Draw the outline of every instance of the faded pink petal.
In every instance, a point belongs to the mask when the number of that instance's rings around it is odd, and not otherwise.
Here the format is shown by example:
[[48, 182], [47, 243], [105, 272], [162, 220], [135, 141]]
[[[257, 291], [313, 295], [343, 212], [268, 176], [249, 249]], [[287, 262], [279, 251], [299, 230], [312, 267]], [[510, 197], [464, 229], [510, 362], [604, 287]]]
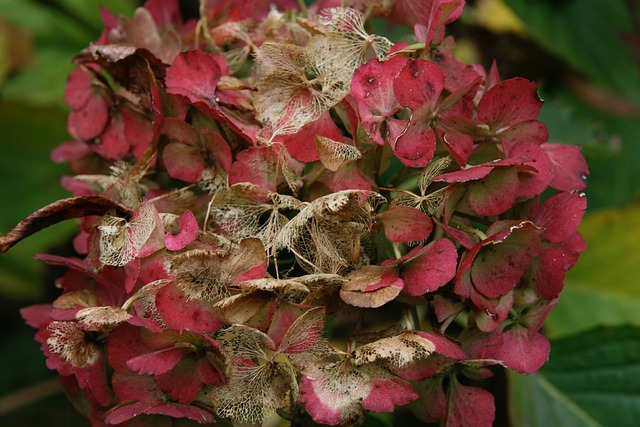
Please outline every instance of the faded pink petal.
[[414, 332], [420, 336], [427, 339], [435, 345], [435, 352], [442, 355], [457, 360], [465, 359], [465, 353], [458, 344], [452, 341], [444, 335], [435, 332], [419, 331]]
[[376, 412], [393, 412], [397, 406], [402, 406], [416, 400], [419, 396], [410, 383], [399, 378], [392, 378], [374, 379], [371, 383], [371, 391], [362, 402], [364, 408]]
[[475, 324], [482, 332], [491, 332], [497, 329], [508, 316], [513, 306], [513, 290], [500, 297], [491, 299], [474, 292], [471, 297], [474, 304], [477, 308], [473, 310]]
[[418, 24], [430, 29], [429, 33], [433, 33], [438, 27], [443, 27], [444, 24], [452, 22], [461, 15], [464, 5], [464, 0], [429, 0], [418, 2], [414, 0], [397, 0], [393, 2], [393, 7], [388, 18], [392, 21], [411, 28]]
[[201, 152], [194, 146], [178, 143], [169, 143], [163, 151], [163, 160], [168, 173], [172, 177], [187, 182], [196, 182], [201, 178], [204, 167], [204, 159]]
[[52, 321], [51, 312], [53, 307], [52, 304], [39, 304], [37, 305], [33, 305], [20, 309], [20, 313], [26, 324], [34, 328], [39, 329], [44, 328], [49, 325]]
[[124, 323], [119, 325], [111, 331], [107, 345], [107, 356], [111, 367], [118, 371], [128, 371], [127, 362], [131, 359], [146, 353], [153, 351], [153, 349], [148, 348], [144, 338], [151, 334], [143, 329]]
[[336, 192], [344, 190], [361, 190], [370, 191], [372, 190], [373, 180], [359, 168], [357, 162], [346, 162], [335, 172], [328, 171], [322, 174], [318, 181], [327, 186], [331, 191]]
[[315, 142], [315, 136], [318, 135], [337, 141], [342, 141], [343, 137], [339, 129], [332, 119], [328, 111], [327, 111], [316, 120], [305, 125], [295, 134], [277, 137], [275, 140], [283, 143], [293, 158], [303, 162], [311, 162], [319, 159], [319, 154]]
[[51, 153], [51, 158], [54, 162], [58, 163], [62, 163], [62, 162], [80, 159], [87, 156], [91, 153], [91, 149], [89, 145], [82, 141], [75, 140], [64, 143], [56, 147]]
[[526, 142], [540, 145], [546, 142], [549, 136], [546, 126], [541, 122], [537, 120], [529, 120], [523, 122], [517, 123], [496, 134], [507, 156], [511, 156], [511, 148], [516, 144], [520, 142]]
[[504, 295], [516, 286], [524, 273], [529, 268], [531, 256], [536, 256], [540, 249], [540, 240], [537, 233], [524, 230], [515, 230], [507, 237], [498, 243], [485, 245], [478, 253], [471, 267], [471, 277], [475, 288], [488, 298], [496, 298]]
[[93, 145], [94, 151], [106, 160], [122, 160], [128, 154], [130, 147], [125, 135], [124, 123], [121, 116], [117, 113], [112, 119], [109, 125], [101, 136], [99, 143]]
[[584, 158], [580, 152], [580, 147], [572, 145], [564, 144], [546, 143], [541, 146], [547, 153], [553, 165], [553, 177], [550, 184], [551, 187], [561, 191], [584, 190], [586, 187], [586, 178], [588, 174], [588, 166]]
[[152, 142], [154, 135], [154, 133], [151, 120], [141, 118], [125, 110], [121, 110], [121, 116], [124, 126], [124, 134], [134, 156], [137, 158], [141, 157], [144, 152]]
[[127, 367], [132, 370], [141, 374], [150, 375], [157, 375], [165, 373], [173, 368], [179, 363], [183, 356], [185, 351], [185, 347], [173, 347], [135, 357], [127, 361]]
[[444, 73], [436, 64], [430, 61], [417, 59], [419, 60], [409, 60], [403, 68], [397, 78], [393, 79], [393, 89], [396, 98], [401, 105], [414, 111], [421, 109], [425, 109], [430, 112], [433, 112], [439, 97], [444, 87]]
[[451, 241], [445, 238], [442, 238], [423, 247], [419, 247], [414, 249], [410, 252], [411, 256], [407, 262], [403, 264], [401, 276], [405, 283], [405, 292], [412, 296], [420, 296], [427, 292], [432, 292], [443, 286], [453, 279], [455, 275], [457, 264], [457, 252], [455, 247]]
[[368, 135], [378, 144], [384, 145], [387, 135], [382, 133], [382, 126], [386, 121], [390, 140], [395, 140], [400, 131], [393, 131], [391, 127], [397, 127], [398, 120], [391, 117], [402, 109], [395, 97], [393, 90], [393, 83], [408, 60], [398, 54], [383, 62], [373, 59], [359, 67], [355, 72], [352, 80], [351, 91], [356, 101], [356, 109], [361, 123]]
[[[358, 403], [350, 399], [348, 395], [337, 398], [333, 397], [330, 391], [325, 388], [320, 381], [315, 380], [303, 375], [301, 379], [300, 392], [300, 400], [304, 405], [305, 409], [316, 423], [331, 425], [339, 424], [344, 413], [353, 414], [353, 418], [357, 419], [363, 412]], [[360, 385], [357, 391], [357, 395], [362, 394]]]
[[576, 230], [578, 225], [581, 221], [586, 209], [587, 201], [584, 195], [573, 192], [563, 192], [552, 196], [544, 202], [532, 219], [535, 224], [544, 229], [543, 236], [551, 242], [556, 243], [561, 242], [573, 234]]
[[419, 241], [427, 238], [431, 232], [433, 228], [431, 220], [425, 213], [409, 207], [403, 206], [394, 206], [376, 215], [375, 219], [383, 224], [385, 236], [390, 240], [394, 242], [406, 242]]
[[488, 391], [475, 387], [460, 384], [457, 380], [452, 382], [448, 394], [449, 402], [445, 419], [442, 425], [445, 427], [468, 427], [471, 425], [474, 427], [492, 427], [495, 416], [495, 408], [493, 395]]
[[81, 109], [74, 110], [68, 115], [67, 127], [69, 134], [78, 139], [86, 140], [90, 140], [97, 137], [103, 133], [110, 119], [108, 102], [99, 94], [95, 92], [88, 100]]
[[154, 378], [150, 376], [137, 374], [128, 370], [120, 370], [115, 372], [112, 377], [112, 386], [115, 394], [120, 401], [158, 401], [162, 399], [162, 392], [158, 389]]
[[419, 385], [419, 391], [420, 397], [411, 406], [411, 410], [418, 418], [424, 422], [436, 422], [445, 417], [447, 409], [447, 399], [443, 389], [443, 376], [438, 376], [433, 378], [422, 381]]
[[285, 334], [296, 319], [309, 310], [309, 306], [302, 306], [289, 303], [285, 301], [278, 301], [275, 312], [268, 329], [267, 333], [274, 343], [276, 347], [279, 347]]
[[215, 54], [210, 54], [200, 50], [192, 50], [183, 52], [176, 57], [170, 67], [167, 68], [165, 81], [168, 93], [173, 94], [182, 95], [186, 97], [193, 103], [199, 102], [211, 103], [215, 103], [215, 93], [217, 89], [217, 85], [221, 75], [221, 71], [215, 58]]
[[392, 139], [390, 133], [389, 140], [392, 149], [395, 155], [404, 165], [412, 167], [423, 167], [428, 165], [433, 157], [436, 146], [436, 137], [434, 131], [429, 124], [424, 119], [423, 113], [431, 107], [427, 106], [423, 110], [419, 110], [406, 125], [406, 126], [396, 139]]
[[565, 273], [574, 265], [577, 260], [578, 255], [556, 246], [544, 247], [532, 266], [535, 287], [540, 298], [550, 300], [558, 297], [564, 286]]
[[360, 66], [355, 72], [351, 84], [351, 91], [356, 100], [360, 103], [367, 106], [374, 112], [381, 116], [389, 116], [395, 113], [400, 107], [394, 95], [394, 82], [409, 60], [398, 55], [391, 57], [388, 61], [381, 62], [377, 59], [373, 59]]
[[81, 67], [77, 67], [73, 72], [68, 75], [63, 99], [68, 106], [73, 110], [78, 110], [83, 108], [87, 103], [92, 95], [92, 76], [88, 71]]
[[203, 2], [203, 16], [207, 16], [208, 22], [217, 24], [225, 22], [252, 20], [260, 23], [273, 7], [280, 11], [287, 10], [299, 10], [299, 3], [294, 0], [207, 0]]
[[470, 208], [479, 215], [488, 216], [498, 215], [505, 212], [515, 204], [520, 188], [520, 182], [516, 168], [495, 168], [486, 177], [474, 182], [471, 186], [467, 199], [467, 203]]
[[278, 184], [278, 156], [271, 147], [263, 146], [261, 147], [251, 147], [237, 153], [236, 160], [232, 165], [229, 172], [229, 176], [230, 184], [245, 182], [253, 183], [270, 191], [275, 192]]
[[177, 219], [179, 230], [177, 234], [166, 233], [165, 238], [165, 243], [167, 250], [176, 251], [183, 249], [197, 238], [199, 226], [194, 215], [191, 211], [187, 210]]
[[134, 402], [121, 406], [117, 406], [107, 412], [105, 419], [106, 424], [120, 424], [133, 418], [139, 415], [164, 415], [175, 418], [186, 418], [197, 422], [201, 424], [207, 424], [215, 422], [215, 417], [209, 412], [195, 406], [185, 405], [174, 403], [160, 401], [151, 402]]
[[[205, 148], [205, 156], [213, 155], [215, 158], [219, 166], [226, 172], [228, 172], [232, 163], [232, 153], [228, 143], [220, 134], [207, 129], [201, 129], [200, 131], [202, 140]], [[209, 164], [208, 166], [212, 167], [215, 165]]]
[[193, 353], [187, 353], [183, 359], [172, 369], [160, 375], [156, 375], [156, 380], [160, 388], [173, 400], [183, 404], [189, 404], [195, 400], [203, 384], [199, 375], [198, 364], [198, 357]]
[[513, 78], [502, 82], [493, 87], [483, 96], [478, 105], [477, 112], [478, 119], [480, 123], [488, 124], [492, 130], [497, 131], [506, 126], [511, 126], [521, 122], [535, 119], [538, 115], [542, 106], [542, 101], [538, 95], [535, 83], [523, 78]]
[[535, 168], [535, 171], [523, 171], [518, 174], [520, 185], [518, 197], [529, 198], [540, 194], [547, 188], [553, 177], [553, 166], [547, 154], [539, 145], [532, 143], [517, 143], [510, 152], [510, 157], [515, 158], [522, 158], [526, 164]]
[[550, 343], [541, 333], [530, 334], [527, 328], [520, 325], [514, 325], [507, 331], [498, 330], [488, 334], [478, 333], [470, 343], [468, 350], [471, 358], [480, 359], [495, 359], [501, 361], [506, 367], [520, 373], [530, 374], [540, 369], [548, 359], [550, 352]]
[[464, 167], [468, 158], [471, 154], [473, 149], [473, 140], [471, 136], [466, 133], [459, 131], [448, 125], [453, 125], [461, 120], [457, 118], [452, 118], [448, 120], [444, 117], [439, 124], [439, 128], [443, 131], [442, 140], [447, 150], [458, 164]]
[[190, 300], [173, 284], [169, 284], [160, 290], [156, 297], [156, 303], [158, 311], [162, 318], [169, 328], [177, 330], [179, 333], [188, 329], [203, 333], [214, 333], [218, 331], [222, 325], [217, 309], [208, 301]]
[[154, 21], [158, 27], [164, 27], [168, 26], [179, 27], [182, 23], [182, 19], [179, 6], [179, 0], [147, 0], [143, 6], [149, 11]]

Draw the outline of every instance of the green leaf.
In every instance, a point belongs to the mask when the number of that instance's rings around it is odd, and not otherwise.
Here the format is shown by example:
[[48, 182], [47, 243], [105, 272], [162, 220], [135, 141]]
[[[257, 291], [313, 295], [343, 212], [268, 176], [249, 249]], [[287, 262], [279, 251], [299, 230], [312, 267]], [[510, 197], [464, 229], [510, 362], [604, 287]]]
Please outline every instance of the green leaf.
[[637, 231], [640, 227], [640, 206], [632, 206], [627, 208], [603, 211], [587, 216], [579, 228], [587, 243], [587, 251], [583, 253], [574, 269], [568, 272], [564, 289], [558, 303], [545, 323], [545, 331], [549, 337], [558, 337], [591, 328], [598, 325], [610, 325], [631, 324], [640, 326], [640, 279], [640, 242]]
[[586, 191], [589, 202], [589, 210], [616, 207], [623, 207], [633, 202], [640, 202], [640, 168], [637, 164], [640, 160], [640, 121], [635, 118], [616, 117], [600, 110], [590, 107], [567, 91], [562, 91], [545, 103], [540, 117], [549, 129], [550, 141], [577, 144], [583, 147], [583, 153], [589, 165], [589, 184]]
[[545, 124], [549, 132], [549, 142], [579, 145], [587, 161], [608, 158], [620, 154], [620, 138], [605, 126], [605, 122], [600, 117], [596, 119], [584, 113], [584, 106], [580, 104], [580, 101], [566, 94], [557, 95], [550, 97], [543, 93], [542, 96], [545, 100], [538, 119]]
[[525, 376], [509, 372], [509, 409], [512, 425], [528, 427], [543, 427], [550, 426], [579, 427], [634, 426], [640, 417], [640, 329], [630, 327], [596, 329], [557, 341], [552, 342], [552, 351], [550, 360], [539, 372], [530, 376]]
[[[98, 37], [103, 28], [100, 16], [98, 2], [82, 0], [58, 0], [47, 2], [38, 2], [34, 0], [0, 0], [0, 18], [5, 19], [16, 27], [29, 32], [35, 38], [35, 60], [24, 71], [2, 83], [2, 98], [40, 106], [53, 105], [62, 105], [62, 97], [67, 76], [75, 68], [70, 59]], [[131, 14], [135, 6], [134, 0], [110, 0], [101, 2], [116, 14]]]
[[69, 60], [76, 52], [48, 48], [38, 49], [35, 61], [31, 66], [8, 81], [2, 91], [2, 97], [7, 100], [39, 106], [62, 105], [62, 100], [67, 77], [75, 67]]
[[[40, 109], [5, 103], [0, 105], [0, 134], [3, 138], [3, 144], [0, 144], [0, 200], [7, 209], [0, 209], [0, 233], [5, 234], [22, 219], [34, 211], [60, 198], [68, 197], [68, 193], [60, 188], [59, 180], [66, 170], [66, 166], [55, 164], [49, 158], [50, 151], [67, 137], [65, 127], [65, 112], [57, 109]], [[33, 259], [36, 253], [46, 251], [69, 238], [75, 226], [71, 221], [50, 228], [27, 239], [6, 254], [0, 254], [0, 295], [33, 299], [43, 292], [42, 281], [46, 265]]]
[[625, 33], [630, 34], [633, 28], [629, 11], [624, 0], [578, 0], [550, 1], [506, 0], [506, 2], [523, 21], [534, 39], [551, 52], [570, 63], [574, 68], [582, 72], [600, 84], [614, 88], [621, 94], [640, 101], [640, 71], [632, 54], [631, 47], [626, 45], [623, 37]]

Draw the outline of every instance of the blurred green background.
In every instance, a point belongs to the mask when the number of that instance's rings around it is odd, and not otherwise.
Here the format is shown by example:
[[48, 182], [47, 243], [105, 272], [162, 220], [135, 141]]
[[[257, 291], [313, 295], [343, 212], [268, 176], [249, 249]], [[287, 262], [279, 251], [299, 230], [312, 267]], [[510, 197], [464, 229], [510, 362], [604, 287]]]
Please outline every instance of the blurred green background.
[[[588, 211], [581, 229], [589, 248], [567, 277], [565, 290], [543, 329], [552, 342], [552, 359], [540, 372], [530, 376], [506, 375], [506, 384], [497, 384], [499, 412], [495, 425], [530, 426], [634, 426], [640, 415], [640, 3], [632, 0], [469, 0], [462, 18], [447, 29], [458, 40], [457, 55], [461, 60], [489, 66], [495, 57], [503, 79], [521, 75], [537, 82], [545, 103], [540, 117], [549, 128], [551, 142], [579, 144], [589, 164]], [[114, 13], [130, 15], [139, 2], [128, 0], [0, 0], [0, 233], [4, 234], [29, 213], [68, 194], [58, 186], [61, 175], [69, 173], [66, 166], [52, 163], [48, 153], [66, 139], [66, 108], [61, 99], [66, 77], [73, 67], [69, 59], [98, 37], [102, 28], [97, 5], [104, 4]], [[88, 426], [64, 399], [33, 338], [33, 330], [24, 326], [18, 310], [25, 305], [51, 302], [57, 294], [52, 281], [59, 273], [32, 259], [36, 252], [67, 251], [75, 224], [62, 223], [27, 239], [6, 254], [0, 255], [0, 314], [3, 330], [0, 340], [0, 426]], [[374, 416], [368, 425], [393, 425], [392, 416]], [[182, 2], [193, 9], [196, 0]]]

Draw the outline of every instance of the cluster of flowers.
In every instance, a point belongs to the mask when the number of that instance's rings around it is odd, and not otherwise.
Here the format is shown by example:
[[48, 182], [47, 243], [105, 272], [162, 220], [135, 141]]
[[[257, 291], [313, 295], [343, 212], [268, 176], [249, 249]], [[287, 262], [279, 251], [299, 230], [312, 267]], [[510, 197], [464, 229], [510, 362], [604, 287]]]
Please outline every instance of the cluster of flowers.
[[[367, 411], [390, 412], [407, 403], [420, 419], [449, 426], [491, 426], [495, 413], [492, 394], [478, 386], [497, 363], [524, 374], [538, 370], [549, 357], [549, 341], [538, 331], [563, 287], [564, 277], [586, 245], [576, 230], [587, 204], [583, 193], [588, 168], [576, 146], [549, 143], [545, 126], [536, 119], [542, 105], [534, 84], [520, 77], [501, 81], [497, 69], [463, 64], [453, 57], [454, 40], [443, 29], [463, 12], [464, 0], [320, 0], [308, 7], [297, 1], [201, 0], [199, 18], [184, 21], [176, 1], [150, 0], [129, 19], [101, 10], [106, 29], [98, 40], [75, 58], [77, 67], [68, 80], [64, 99], [71, 108], [67, 127], [73, 139], [54, 150], [53, 160], [69, 162], [74, 175], [61, 182], [74, 196], [39, 210], [2, 239], [2, 250], [44, 226], [61, 219], [80, 218], [80, 231], [73, 243], [78, 257], [38, 255], [44, 262], [68, 268], [57, 284], [63, 292], [51, 305], [31, 306], [22, 311], [71, 399], [95, 426], [133, 426], [225, 422], [257, 424], [275, 412], [295, 423], [352, 425], [361, 422]], [[375, 16], [414, 29], [414, 44], [395, 43], [371, 32], [368, 21]]]

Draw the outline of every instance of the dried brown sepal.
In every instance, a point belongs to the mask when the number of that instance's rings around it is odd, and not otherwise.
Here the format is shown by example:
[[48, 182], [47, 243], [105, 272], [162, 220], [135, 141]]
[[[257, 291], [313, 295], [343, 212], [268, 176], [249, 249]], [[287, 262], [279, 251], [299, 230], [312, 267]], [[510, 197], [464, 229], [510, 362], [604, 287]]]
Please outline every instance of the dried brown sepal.
[[153, 320], [166, 329], [166, 324], [159, 312], [156, 303], [156, 296], [160, 290], [170, 283], [170, 280], [165, 279], [161, 279], [149, 283], [145, 285], [137, 292], [135, 302], [136, 313], [141, 317]]
[[362, 157], [362, 155], [358, 148], [354, 146], [327, 138], [320, 135], [315, 135], [315, 144], [318, 150], [321, 162], [326, 168], [334, 172], [338, 170], [344, 163], [355, 161]]
[[344, 302], [353, 306], [364, 308], [377, 308], [395, 299], [400, 293], [404, 285], [398, 275], [394, 268], [385, 267], [374, 265], [362, 266], [351, 272], [345, 277], [347, 281], [343, 283], [340, 296]]
[[199, 300], [216, 301], [231, 296], [228, 287], [237, 284], [238, 276], [262, 264], [266, 264], [266, 253], [260, 240], [252, 238], [242, 239], [239, 243], [231, 243], [229, 247], [217, 249], [193, 249], [173, 257], [169, 262], [168, 267], [169, 272], [175, 276], [179, 287], [187, 297], [188, 300]]
[[100, 351], [96, 344], [91, 340], [83, 330], [79, 329], [75, 321], [53, 321], [47, 328], [50, 335], [46, 342], [51, 352], [59, 356], [74, 367], [82, 368], [86, 368], [96, 363], [100, 355]]
[[103, 306], [99, 307], [88, 307], [81, 310], [76, 313], [76, 319], [78, 322], [78, 327], [83, 330], [101, 332], [110, 330], [119, 324], [128, 321], [132, 316], [124, 310], [122, 308], [109, 306]]
[[261, 422], [278, 408], [289, 408], [298, 398], [298, 387], [295, 373], [290, 365], [275, 360], [270, 354], [277, 349], [269, 336], [262, 332], [244, 325], [235, 324], [219, 332], [216, 337], [232, 360], [232, 371], [228, 383], [220, 387], [214, 387], [205, 392], [204, 401], [213, 406], [220, 416], [231, 419], [235, 421], [255, 424]]
[[102, 220], [98, 228], [100, 232], [99, 248], [100, 250], [100, 262], [103, 264], [118, 267], [122, 267], [138, 256], [139, 251], [147, 241], [157, 226], [158, 215], [154, 205], [148, 202], [141, 205], [133, 214], [129, 222], [124, 218], [108, 214], [104, 215]]
[[180, 53], [182, 45], [180, 35], [172, 28], [166, 27], [159, 31], [150, 12], [144, 8], [137, 8], [130, 19], [121, 17], [120, 16], [118, 28], [114, 28], [109, 34], [109, 42], [116, 44], [124, 44], [146, 49], [165, 64], [170, 64], [176, 56]]
[[278, 234], [289, 220], [281, 211], [300, 209], [306, 204], [291, 196], [274, 193], [268, 193], [256, 185], [248, 183], [242, 183], [217, 191], [211, 203], [210, 213], [214, 222], [233, 238], [241, 238], [254, 237], [260, 239], [264, 245], [266, 250], [269, 254]]
[[229, 296], [229, 292], [221, 279], [221, 259], [227, 254], [225, 252], [203, 249], [193, 249], [173, 257], [168, 264], [168, 269], [171, 274], [175, 276], [178, 286], [184, 293], [188, 300], [203, 300], [216, 301]]
[[240, 366], [245, 364], [244, 362], [248, 360], [264, 359], [268, 358], [266, 350], [275, 351], [275, 345], [270, 337], [265, 333], [250, 327], [240, 324], [235, 324], [218, 332], [215, 337], [223, 346], [225, 350], [233, 358], [233, 363]]
[[151, 111], [152, 107], [150, 89], [158, 80], [162, 80], [165, 75], [166, 65], [157, 57], [147, 49], [119, 44], [107, 44], [105, 45], [92, 45], [73, 58], [76, 63], [96, 63], [101, 67], [118, 83], [117, 94], [123, 99], [130, 101], [126, 104], [129, 109], [142, 113]]
[[415, 361], [423, 360], [430, 356], [435, 350], [435, 345], [427, 339], [411, 332], [406, 332], [392, 337], [382, 339], [359, 347], [355, 351], [354, 356], [354, 360], [357, 365], [362, 365], [374, 363], [384, 366], [388, 364], [394, 367], [403, 367], [408, 365]]
[[288, 355], [309, 352], [313, 353], [319, 350], [323, 345], [316, 346], [317, 341], [324, 341], [323, 333], [326, 310], [322, 307], [316, 307], [307, 311], [295, 320], [291, 325], [285, 334], [279, 346], [278, 351]]
[[266, 127], [272, 135], [262, 135], [272, 141], [274, 136], [295, 133], [306, 124], [319, 118], [321, 114], [342, 100], [349, 92], [351, 79], [354, 71], [350, 57], [335, 54], [332, 42], [329, 38], [322, 35], [316, 35], [303, 47], [288, 43], [265, 42], [255, 50], [255, 75], [257, 91], [254, 100], [257, 119], [271, 126]]
[[298, 387], [295, 373], [290, 366], [280, 362], [270, 361], [261, 365], [242, 367], [236, 367], [228, 383], [220, 387], [211, 388], [204, 393], [204, 402], [214, 407], [219, 416], [233, 420], [234, 424], [241, 423], [252, 425], [260, 425], [264, 420], [278, 409], [289, 409], [298, 399]]
[[315, 199], [299, 212], [281, 231], [276, 242], [276, 248], [281, 249], [285, 248], [292, 252], [302, 267], [311, 273], [322, 273], [335, 274], [352, 265], [366, 264], [368, 260], [360, 258], [363, 254], [360, 244], [362, 238], [371, 231], [372, 219], [379, 204], [385, 201], [384, 197], [375, 192], [360, 190], [345, 190]]
[[350, 58], [355, 68], [372, 58], [376, 58], [381, 61], [384, 60], [391, 47], [392, 43], [386, 38], [381, 36], [368, 34], [364, 27], [365, 22], [364, 15], [359, 11], [353, 8], [340, 8], [324, 9], [320, 20], [327, 30], [327, 35], [332, 41], [335, 47], [334, 51], [336, 55], [343, 55]]
[[93, 291], [86, 289], [81, 290], [65, 292], [56, 299], [53, 303], [53, 307], [58, 310], [78, 309], [79, 308], [94, 307], [98, 305], [97, 295]]
[[330, 312], [334, 313], [336, 305], [340, 305], [339, 291], [342, 284], [345, 280], [343, 276], [335, 274], [326, 274], [320, 273], [305, 275], [294, 279], [306, 286], [310, 291], [306, 298], [301, 303], [312, 306], [324, 306]]
[[156, 156], [156, 149], [150, 144], [133, 165], [122, 162], [117, 162], [111, 166], [112, 176], [115, 180], [110, 186], [105, 188], [105, 196], [113, 198], [132, 208], [138, 208], [143, 195], [147, 189], [141, 182]]
[[0, 252], [5, 252], [21, 240], [49, 226], [68, 219], [79, 218], [87, 216], [97, 215], [101, 216], [113, 210], [116, 215], [124, 219], [130, 218], [133, 212], [127, 207], [119, 203], [107, 198], [99, 196], [78, 196], [57, 201], [33, 213], [16, 225], [16, 227], [4, 236], [0, 237]]
[[421, 173], [418, 179], [418, 186], [420, 193], [419, 195], [409, 192], [399, 192], [397, 196], [391, 201], [391, 206], [408, 206], [422, 211], [430, 215], [435, 215], [442, 209], [444, 201], [446, 197], [446, 190], [449, 186], [444, 186], [440, 188], [430, 191], [428, 189], [434, 178], [442, 173], [451, 163], [451, 157], [443, 157], [429, 164]]
[[299, 281], [298, 278], [292, 279], [284, 279], [265, 278], [261, 279], [249, 280], [242, 283], [242, 292], [247, 293], [259, 291], [266, 291], [277, 295], [281, 298], [296, 303], [300, 303], [306, 298], [309, 293], [309, 288]]
[[251, 319], [258, 315], [273, 298], [273, 293], [264, 291], [254, 291], [252, 292], [244, 292], [240, 294], [232, 295], [217, 302], [215, 306], [219, 308], [221, 319], [224, 323], [231, 324], [245, 324], [249, 323]]

